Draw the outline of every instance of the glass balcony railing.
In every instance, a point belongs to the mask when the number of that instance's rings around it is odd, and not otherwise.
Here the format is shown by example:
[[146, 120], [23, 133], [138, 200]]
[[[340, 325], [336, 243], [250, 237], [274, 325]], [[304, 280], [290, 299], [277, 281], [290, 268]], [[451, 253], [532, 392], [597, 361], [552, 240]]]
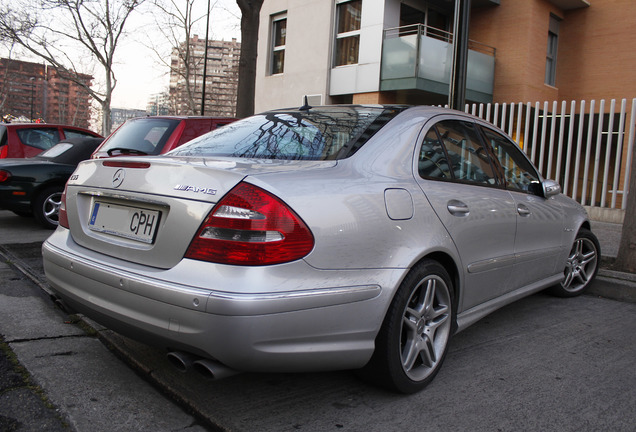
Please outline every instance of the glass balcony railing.
[[[452, 63], [452, 34], [432, 27], [419, 24], [385, 30], [382, 53], [380, 85], [380, 90], [411, 90], [415, 89], [448, 96]], [[470, 40], [468, 56], [466, 94], [467, 100], [480, 103], [488, 103], [492, 101], [495, 63], [495, 48]]]

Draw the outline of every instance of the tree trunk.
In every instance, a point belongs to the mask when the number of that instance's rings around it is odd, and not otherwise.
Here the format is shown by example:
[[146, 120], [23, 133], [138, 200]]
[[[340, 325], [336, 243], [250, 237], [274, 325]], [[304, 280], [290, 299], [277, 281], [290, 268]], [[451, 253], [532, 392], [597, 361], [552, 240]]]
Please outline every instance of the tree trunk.
[[241, 118], [247, 117], [254, 114], [255, 83], [256, 73], [257, 47], [258, 42], [259, 20], [260, 11], [262, 6], [263, 0], [237, 0], [237, 3], [242, 12], [241, 21], [241, 55], [239, 65], [239, 79], [237, 97], [236, 117]]
[[629, 192], [627, 199], [625, 214], [618, 254], [614, 266], [615, 270], [632, 273], [636, 273], [636, 146], [632, 147], [632, 157], [629, 184]]

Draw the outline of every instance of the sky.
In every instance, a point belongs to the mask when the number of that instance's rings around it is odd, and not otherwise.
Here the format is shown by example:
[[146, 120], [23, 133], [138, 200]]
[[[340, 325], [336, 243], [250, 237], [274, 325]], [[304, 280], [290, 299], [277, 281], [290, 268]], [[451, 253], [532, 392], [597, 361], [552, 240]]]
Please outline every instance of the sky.
[[[147, 47], [148, 43], [143, 39], [149, 36], [161, 41], [162, 36], [159, 32], [155, 34], [152, 30], [154, 19], [148, 14], [134, 16], [127, 26], [130, 34], [117, 50], [116, 59], [117, 63], [114, 67], [117, 85], [113, 94], [111, 106], [117, 108], [144, 109], [151, 95], [167, 90], [169, 83], [169, 69], [160, 63], [155, 53]], [[217, 40], [230, 40], [234, 38], [240, 41], [240, 11], [234, 0], [218, 0], [211, 2], [214, 6], [211, 13], [210, 22], [210, 39]], [[196, 10], [192, 16], [202, 16], [206, 13], [207, 0], [199, 0], [195, 4]], [[201, 39], [205, 38], [205, 19], [202, 19], [195, 32]]]

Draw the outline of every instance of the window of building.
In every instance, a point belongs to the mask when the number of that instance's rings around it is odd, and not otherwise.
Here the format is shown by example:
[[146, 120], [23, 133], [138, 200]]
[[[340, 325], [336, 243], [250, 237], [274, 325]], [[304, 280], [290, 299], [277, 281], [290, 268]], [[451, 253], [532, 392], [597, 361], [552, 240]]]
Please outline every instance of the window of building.
[[358, 63], [361, 21], [362, 0], [351, 0], [353, 1], [342, 2], [337, 5], [337, 28], [335, 58], [335, 66], [349, 65]]
[[284, 62], [286, 38], [286, 15], [278, 15], [272, 18], [272, 43], [271, 66], [271, 74], [280, 74], [284, 72]]
[[551, 14], [550, 18], [547, 47], [545, 77], [545, 83], [552, 86], [556, 85], [556, 75], [557, 53], [559, 29], [559, 19], [555, 16]]
[[449, 34], [451, 30], [452, 17], [453, 9], [447, 10], [439, 9], [429, 6], [424, 2], [421, 6], [421, 10], [402, 3], [400, 6], [400, 27], [405, 28], [401, 31], [400, 35], [416, 34], [418, 30], [418, 25], [424, 25], [424, 34], [428, 36], [447, 41], [449, 41]]

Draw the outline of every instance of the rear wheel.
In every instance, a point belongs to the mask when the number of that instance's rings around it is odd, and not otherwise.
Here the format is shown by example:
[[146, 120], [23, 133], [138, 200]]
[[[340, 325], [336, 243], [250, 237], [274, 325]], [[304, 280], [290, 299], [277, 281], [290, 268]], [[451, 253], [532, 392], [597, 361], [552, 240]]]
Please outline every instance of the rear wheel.
[[452, 284], [445, 268], [435, 261], [424, 261], [410, 272], [401, 285], [392, 303], [376, 340], [376, 348], [372, 359], [362, 372], [363, 376], [393, 390], [405, 393], [413, 393], [422, 389], [431, 382], [439, 370], [445, 357], [452, 329], [453, 312]]
[[33, 214], [39, 223], [46, 228], [51, 229], [55, 229], [59, 223], [59, 210], [61, 203], [61, 199], [63, 191], [63, 186], [59, 187], [48, 187], [38, 194], [33, 203]]
[[549, 290], [551, 294], [562, 297], [573, 297], [581, 294], [586, 290], [593, 279], [596, 275], [600, 261], [600, 246], [596, 237], [591, 231], [582, 228], [577, 235], [567, 260], [566, 266], [564, 270], [564, 279], [560, 284], [553, 287]]

